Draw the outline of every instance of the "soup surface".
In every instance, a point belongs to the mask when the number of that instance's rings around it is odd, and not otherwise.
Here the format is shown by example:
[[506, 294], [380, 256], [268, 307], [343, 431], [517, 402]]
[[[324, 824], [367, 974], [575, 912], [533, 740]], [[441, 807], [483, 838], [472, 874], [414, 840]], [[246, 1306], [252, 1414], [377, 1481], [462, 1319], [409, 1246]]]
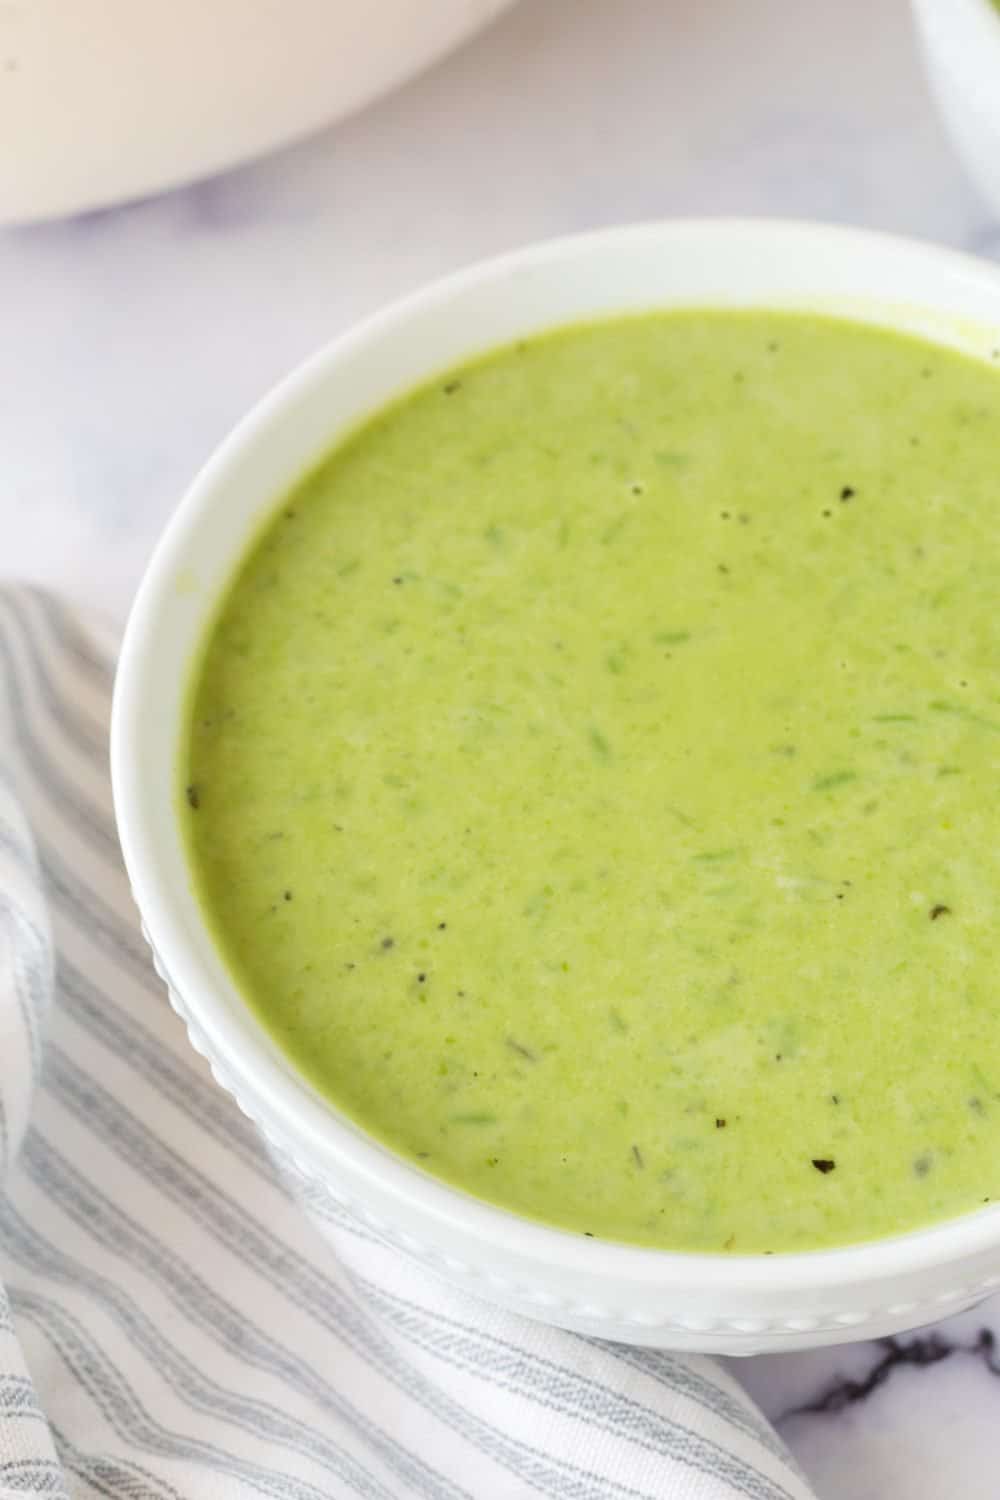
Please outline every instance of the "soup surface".
[[287, 496], [233, 578], [197, 666], [179, 793], [197, 895], [238, 987], [271, 1034], [320, 1091], [394, 1150], [480, 1197], [582, 1234], [677, 1249], [776, 1253], [874, 1238], [977, 1207], [1000, 1193], [1000, 810], [1000, 371], [928, 344], [850, 322], [794, 314], [690, 311], [578, 327], [501, 350], [420, 389], [355, 433]]

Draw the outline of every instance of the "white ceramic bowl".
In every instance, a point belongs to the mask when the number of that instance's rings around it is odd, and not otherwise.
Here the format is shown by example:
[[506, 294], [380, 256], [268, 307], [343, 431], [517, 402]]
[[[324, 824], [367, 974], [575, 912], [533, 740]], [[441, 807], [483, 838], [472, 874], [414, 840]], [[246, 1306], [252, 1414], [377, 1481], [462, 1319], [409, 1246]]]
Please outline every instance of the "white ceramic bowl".
[[259, 0], [20, 0], [0, 6], [0, 223], [23, 222], [103, 207], [215, 172], [294, 139], [356, 109], [419, 70], [482, 25], [512, 0], [288, 0], [262, 5]]
[[132, 884], [159, 967], [196, 1048], [209, 1058], [217, 1078], [278, 1148], [412, 1255], [469, 1290], [536, 1318], [626, 1342], [737, 1353], [806, 1346], [885, 1334], [969, 1305], [1000, 1285], [1000, 1205], [918, 1232], [853, 1248], [769, 1257], [676, 1254], [593, 1241], [519, 1218], [436, 1181], [362, 1133], [299, 1077], [243, 1004], [212, 943], [191, 891], [172, 798], [191, 656], [248, 540], [285, 490], [334, 440], [369, 412], [434, 372], [498, 343], [577, 319], [674, 304], [757, 305], [835, 312], [921, 333], [986, 360], [1000, 345], [1000, 270], [927, 246], [829, 227], [760, 222], [707, 221], [631, 227], [540, 245], [450, 277], [388, 309], [329, 346], [283, 383], [244, 420], [196, 480], [157, 549], [135, 602], [120, 659], [112, 725], [112, 767], [119, 831]]
[[912, 0], [929, 80], [945, 126], [969, 175], [992, 208], [1000, 214], [1000, 11], [991, 0]]

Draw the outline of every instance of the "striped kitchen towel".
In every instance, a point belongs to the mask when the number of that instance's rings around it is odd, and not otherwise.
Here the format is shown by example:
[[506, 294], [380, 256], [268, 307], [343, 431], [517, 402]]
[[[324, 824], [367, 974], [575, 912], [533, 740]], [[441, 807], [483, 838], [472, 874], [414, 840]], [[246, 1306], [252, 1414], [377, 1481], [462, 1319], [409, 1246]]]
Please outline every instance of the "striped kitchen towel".
[[446, 1289], [311, 1187], [309, 1213], [324, 1216], [338, 1254], [316, 1232], [255, 1132], [191, 1049], [149, 965], [119, 855], [108, 794], [107, 725], [115, 643], [106, 632], [34, 590], [0, 588], [0, 1496], [96, 1496], [166, 1500], [261, 1496], [279, 1500], [554, 1497], [564, 1500], [724, 1500], [806, 1500], [810, 1490], [778, 1438], [734, 1382], [711, 1361], [601, 1343], [534, 1324]]

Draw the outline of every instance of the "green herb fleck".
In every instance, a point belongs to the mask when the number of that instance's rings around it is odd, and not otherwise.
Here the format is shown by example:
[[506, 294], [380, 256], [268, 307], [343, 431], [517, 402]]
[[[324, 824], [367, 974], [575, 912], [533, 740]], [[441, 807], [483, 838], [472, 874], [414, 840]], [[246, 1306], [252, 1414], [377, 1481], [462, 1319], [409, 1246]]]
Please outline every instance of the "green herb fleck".
[[962, 705], [954, 704], [944, 700], [934, 700], [928, 705], [931, 710], [938, 713], [947, 714], [995, 732], [1000, 732], [1000, 723], [980, 715]]
[[588, 732], [589, 742], [596, 757], [605, 762], [610, 762], [612, 758], [612, 750], [609, 741], [599, 728], [591, 726]]
[[857, 780], [857, 773], [845, 770], [831, 773], [817, 779], [812, 786], [813, 791], [827, 791]]

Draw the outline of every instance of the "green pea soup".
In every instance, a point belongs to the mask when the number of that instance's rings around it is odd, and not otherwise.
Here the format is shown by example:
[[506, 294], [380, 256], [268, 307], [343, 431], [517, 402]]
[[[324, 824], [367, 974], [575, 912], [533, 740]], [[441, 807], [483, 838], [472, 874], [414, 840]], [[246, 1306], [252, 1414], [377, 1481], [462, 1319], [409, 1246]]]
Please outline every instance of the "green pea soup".
[[776, 312], [678, 311], [568, 328], [496, 352], [413, 391], [342, 442], [286, 496], [237, 569], [195, 668], [177, 798], [203, 915], [247, 1004], [305, 1076], [337, 1107], [405, 1158], [482, 1199], [579, 1234], [677, 1250], [769, 1253], [861, 1242], [972, 1210], [1000, 1193], [1000, 990], [995, 939], [1000, 891], [1000, 613], [997, 609], [1000, 371], [941, 347], [850, 321]]

